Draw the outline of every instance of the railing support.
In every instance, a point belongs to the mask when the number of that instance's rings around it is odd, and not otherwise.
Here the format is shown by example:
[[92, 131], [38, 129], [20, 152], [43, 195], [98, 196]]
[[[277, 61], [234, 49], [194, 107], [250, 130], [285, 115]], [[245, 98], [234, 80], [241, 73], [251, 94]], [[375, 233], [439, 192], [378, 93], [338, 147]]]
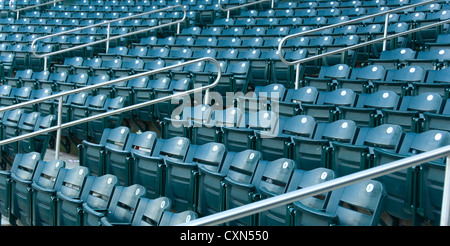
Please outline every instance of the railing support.
[[[385, 44], [387, 40], [402, 36], [422, 30], [423, 30], [449, 23], [450, 23], [450, 20], [446, 20], [420, 27], [415, 28], [402, 33], [399, 33], [388, 36], [387, 33], [387, 26], [389, 14], [416, 7], [432, 3], [439, 1], [440, 0], [430, 0], [390, 10], [374, 14], [361, 17], [347, 21], [326, 26], [302, 32], [296, 34], [292, 34], [285, 37], [279, 42], [278, 48], [278, 52], [280, 59], [284, 64], [289, 65], [295, 65], [307, 62], [325, 57], [329, 55], [341, 53], [350, 50], [355, 49], [379, 42], [384, 41], [383, 49], [386, 49]], [[344, 48], [321, 54], [295, 61], [287, 61], [283, 56], [282, 48], [286, 40], [303, 36], [313, 33], [332, 28], [344, 26], [362, 21], [368, 19], [378, 17], [376, 16], [386, 15], [384, 31], [384, 36], [381, 38], [350, 46]], [[297, 87], [299, 82], [297, 79], [296, 79], [295, 83]]]
[[23, 10], [26, 10], [34, 8], [48, 5], [52, 4], [56, 5], [57, 2], [61, 2], [65, 0], [56, 0], [45, 3], [29, 6], [23, 8], [17, 9], [13, 9], [12, 6], [12, 2], [16, 1], [14, 0], [10, 0], [9, 3], [9, 9], [14, 12], [16, 12], [16, 17], [18, 21], [19, 17], [19, 12]]
[[[31, 51], [35, 57], [40, 58], [45, 58], [54, 55], [60, 54], [71, 51], [95, 45], [106, 42], [106, 49], [109, 50], [109, 41], [113, 40], [153, 30], [169, 26], [176, 24], [180, 25], [179, 24], [185, 20], [187, 16], [186, 9], [183, 5], [175, 5], [134, 15], [130, 16], [123, 17], [118, 19], [107, 21], [82, 27], [76, 28], [70, 30], [35, 38], [31, 44]], [[40, 40], [51, 38], [56, 36], [68, 34], [74, 32], [98, 26], [105, 25], [108, 24], [107, 31], [107, 37], [103, 39], [88, 43], [71, 47], [65, 49], [47, 53], [43, 54], [37, 54], [35, 50], [35, 44]], [[159, 12], [162, 12], [174, 8], [182, 8], [184, 14], [183, 15], [182, 19], [163, 24], [156, 26], [124, 34], [111, 37], [110, 34], [110, 24], [118, 21], [125, 20]], [[47, 67], [44, 67], [44, 70], [47, 70]]]
[[[383, 37], [386, 38], [387, 36], [387, 32], [389, 20], [389, 14], [386, 14], [385, 19], [384, 30]], [[383, 42], [383, 51], [387, 50], [386, 49], [387, 44], [387, 40], [385, 39]]]
[[373, 179], [385, 175], [410, 167], [421, 164], [450, 155], [450, 145], [440, 148], [388, 163], [341, 177], [336, 178], [325, 182], [279, 195], [238, 207], [220, 212], [204, 217], [196, 219], [186, 223], [181, 224], [178, 226], [197, 226], [218, 225], [267, 210], [286, 205], [304, 198], [321, 194], [369, 179]]
[[[0, 146], [36, 136], [52, 132], [57, 131], [57, 139], [56, 146], [60, 146], [61, 132], [62, 129], [113, 115], [123, 113], [143, 107], [170, 100], [176, 98], [181, 98], [185, 96], [205, 90], [208, 94], [208, 90], [218, 85], [222, 75], [220, 64], [215, 58], [208, 57], [201, 58], [173, 65], [136, 74], [125, 77], [121, 77], [113, 80], [104, 82], [97, 84], [58, 93], [50, 96], [0, 108], [0, 112], [3, 112], [12, 110], [26, 106], [43, 102], [58, 98], [59, 99], [58, 110], [58, 122], [56, 126], [41, 130], [25, 134], [0, 141]], [[216, 80], [211, 84], [185, 91], [152, 100], [103, 113], [70, 122], [62, 124], [62, 98], [71, 94], [76, 94], [84, 91], [93, 90], [105, 86], [146, 76], [148, 76], [180, 67], [199, 63], [197, 62], [209, 61], [215, 64], [218, 70]], [[55, 152], [56, 150], [55, 156], [59, 158], [59, 147], [56, 147]]]
[[443, 195], [442, 206], [440, 224], [442, 226], [449, 226], [450, 224], [450, 155], [447, 155], [446, 160], [445, 178], [444, 183]]
[[57, 123], [58, 129], [56, 135], [55, 154], [55, 159], [59, 159], [60, 150], [61, 140], [61, 136], [62, 114], [63, 102], [63, 98], [61, 95], [58, 99], [58, 108]]
[[229, 8], [223, 8], [223, 6], [221, 4], [221, 0], [218, 0], [218, 6], [222, 11], [227, 12], [227, 18], [231, 17], [230, 16], [230, 11], [233, 10], [249, 6], [264, 2], [271, 1], [271, 8], [275, 7], [274, 6], [274, 0], [262, 0], [253, 2], [240, 5], [231, 7]]

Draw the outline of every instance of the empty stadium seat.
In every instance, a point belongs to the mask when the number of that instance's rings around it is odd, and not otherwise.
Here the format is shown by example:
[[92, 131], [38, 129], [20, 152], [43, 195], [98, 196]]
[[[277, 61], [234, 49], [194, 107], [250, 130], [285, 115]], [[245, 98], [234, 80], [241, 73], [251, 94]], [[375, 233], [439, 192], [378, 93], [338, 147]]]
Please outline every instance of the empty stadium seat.
[[147, 153], [134, 153], [135, 164], [133, 165], [134, 169], [132, 171], [132, 179], [135, 184], [139, 184], [146, 188], [147, 197], [151, 198], [155, 198], [165, 194], [163, 179], [163, 171], [161, 166], [165, 163], [165, 159], [167, 158], [184, 161], [186, 157], [190, 143], [189, 139], [182, 137], [174, 137], [169, 139], [158, 139], [154, 148], [151, 154]]
[[159, 226], [164, 212], [170, 211], [171, 205], [171, 200], [166, 197], [161, 197], [154, 199], [144, 198], [139, 199], [139, 203], [134, 214], [133, 219], [131, 223], [132, 226]]
[[224, 145], [219, 143], [209, 143], [202, 145], [190, 145], [188, 152], [184, 161], [179, 161], [170, 159], [166, 159], [165, 164], [165, 177], [162, 178], [165, 182], [164, 186], [165, 196], [169, 197], [172, 201], [173, 211], [180, 212], [188, 209], [194, 211], [197, 205], [198, 176], [199, 178], [198, 165], [200, 164], [217, 166], [221, 165], [226, 153]]
[[66, 225], [71, 226], [80, 225], [81, 222], [80, 217], [81, 210], [78, 208], [82, 205], [77, 205], [82, 202], [81, 197], [83, 189], [85, 185], [86, 179], [90, 176], [89, 168], [81, 166], [77, 166], [70, 169], [65, 168], [60, 170], [62, 176], [58, 180], [56, 187], [57, 206], [56, 213], [56, 226], [62, 226]]
[[[299, 207], [302, 211], [302, 213], [308, 213], [308, 219], [301, 219], [301, 225], [308, 226], [350, 225], [357, 226], [376, 226], [380, 221], [382, 212], [384, 208], [384, 202], [386, 195], [383, 184], [374, 180], [368, 180], [357, 183], [332, 191], [327, 205], [324, 211], [309, 209], [303, 209], [307, 207]], [[368, 213], [361, 212], [362, 210], [370, 211]]]
[[23, 225], [31, 225], [32, 212], [30, 209], [29, 203], [31, 202], [31, 187], [33, 176], [38, 165], [40, 158], [40, 154], [36, 152], [32, 152], [27, 154], [17, 154], [14, 159], [11, 169], [8, 176], [10, 180], [10, 191], [9, 191], [11, 195], [10, 199], [10, 211], [9, 220], [16, 224], [15, 220], [19, 220]]
[[130, 129], [126, 127], [118, 127], [113, 129], [107, 128], [103, 131], [102, 137], [99, 143], [91, 142], [84, 140], [82, 142], [78, 147], [79, 149], [79, 153], [80, 165], [83, 166], [88, 167], [91, 175], [96, 176], [100, 176], [104, 174], [104, 163], [105, 147], [108, 146], [111, 148], [124, 149], [129, 133]]
[[99, 225], [105, 226], [124, 225], [131, 225], [133, 219], [134, 213], [139, 203], [141, 197], [145, 197], [146, 193], [146, 190], [143, 186], [136, 184], [133, 185], [124, 187], [125, 186], [117, 186], [112, 196], [107, 212], [99, 214]]
[[55, 159], [51, 161], [41, 161], [36, 169], [31, 186], [32, 188], [32, 199], [31, 203], [32, 217], [32, 225], [37, 226], [55, 226], [56, 224], [56, 185], [56, 180], [59, 176], [60, 169], [67, 167], [65, 161]]
[[[318, 195], [306, 198], [300, 200], [287, 205], [288, 214], [287, 215], [286, 220], [288, 220], [286, 224], [291, 225], [301, 225], [303, 219], [307, 220], [308, 213], [302, 214], [300, 209], [297, 207], [305, 207], [316, 210], [320, 211], [324, 211], [329, 199], [331, 192], [326, 192]], [[294, 172], [288, 187], [288, 192], [301, 189], [324, 182], [328, 181], [335, 178], [335, 174], [331, 169], [321, 168], [317, 168], [308, 171], [300, 169], [296, 169]]]

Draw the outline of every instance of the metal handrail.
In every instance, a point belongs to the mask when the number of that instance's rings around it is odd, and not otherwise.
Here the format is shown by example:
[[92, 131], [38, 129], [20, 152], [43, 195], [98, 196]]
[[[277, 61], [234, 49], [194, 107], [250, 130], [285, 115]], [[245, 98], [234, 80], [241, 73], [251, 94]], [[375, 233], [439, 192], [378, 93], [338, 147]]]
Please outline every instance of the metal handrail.
[[48, 5], [52, 4], [56, 4], [57, 2], [61, 2], [65, 0], [55, 0], [48, 2], [40, 4], [29, 6], [23, 8], [17, 9], [13, 9], [12, 6], [12, 2], [14, 2], [14, 0], [10, 0], [9, 3], [9, 9], [14, 12], [17, 12], [16, 17], [18, 20], [19, 18], [19, 12], [23, 10], [26, 10], [34, 8]]
[[439, 158], [446, 157], [446, 171], [445, 175], [443, 196], [441, 218], [441, 226], [449, 226], [450, 214], [449, 215], [450, 204], [450, 145], [447, 146], [412, 156], [378, 166], [334, 179], [315, 185], [265, 199], [245, 205], [213, 214], [208, 216], [196, 219], [186, 223], [180, 224], [180, 226], [192, 226], [217, 225], [271, 209], [298, 201], [305, 198], [321, 194], [359, 182], [368, 179], [372, 179], [411, 167], [425, 163]]
[[[297, 65], [297, 70], [295, 82], [295, 89], [299, 88], [298, 87], [299, 79], [299, 64], [304, 63], [314, 60], [330, 55], [344, 52], [350, 50], [366, 46], [371, 44], [376, 43], [383, 41], [383, 50], [387, 49], [386, 48], [386, 42], [387, 40], [402, 36], [433, 27], [439, 26], [450, 22], [447, 20], [420, 27], [415, 28], [404, 32], [391, 35], [387, 35], [388, 22], [389, 14], [393, 13], [440, 1], [441, 0], [432, 0], [397, 8], [391, 10], [383, 11], [379, 13], [368, 15], [354, 19], [330, 25], [324, 26], [319, 28], [306, 31], [294, 34], [289, 35], [280, 40], [278, 47], [278, 52], [280, 59], [284, 64], [289, 65]], [[284, 44], [288, 39], [297, 38], [312, 33], [332, 28], [339, 27], [358, 22], [375, 17], [382, 16], [382, 14], [386, 16], [384, 28], [384, 32], [383, 37], [343, 48], [309, 57], [295, 61], [287, 61], [283, 56], [282, 49]]]
[[[109, 41], [153, 30], [177, 24], [177, 33], [181, 32], [180, 31], [180, 23], [186, 20], [187, 14], [185, 6], [181, 5], [174, 5], [171, 6], [134, 15], [94, 24], [88, 26], [76, 28], [69, 30], [36, 38], [31, 44], [31, 53], [38, 58], [44, 58], [44, 70], [47, 70], [47, 57], [67, 52], [102, 43], [107, 42], [106, 47], [106, 53], [109, 48]], [[108, 25], [107, 30], [107, 38], [88, 43], [71, 47], [65, 49], [47, 53], [41, 54], [37, 54], [35, 50], [35, 45], [37, 41], [78, 31], [98, 26]], [[152, 27], [135, 31], [120, 35], [110, 37], [110, 29], [111, 23], [119, 21], [138, 17], [150, 14], [161, 12], [171, 9], [178, 8], [178, 7], [182, 8], [183, 12], [183, 16], [180, 20], [172, 21], [171, 22]]]
[[225, 12], [227, 12], [227, 18], [231, 17], [230, 16], [230, 11], [233, 10], [249, 6], [264, 2], [271, 1], [271, 8], [275, 7], [274, 6], [274, 0], [261, 0], [253, 2], [240, 5], [227, 8], [223, 8], [221, 2], [221, 0], [218, 0], [218, 5], [219, 9]]
[[[61, 134], [61, 130], [72, 126], [121, 113], [152, 105], [161, 102], [167, 101], [174, 98], [178, 98], [201, 91], [206, 90], [205, 101], [208, 101], [208, 93], [209, 89], [215, 87], [221, 79], [222, 73], [220, 65], [216, 59], [209, 57], [205, 57], [193, 60], [192, 60], [161, 68], [132, 75], [126, 77], [122, 77], [109, 81], [104, 82], [97, 84], [62, 92], [42, 98], [29, 101], [5, 107], [0, 107], [0, 112], [8, 111], [20, 108], [25, 106], [43, 102], [58, 98], [58, 115], [57, 125], [52, 127], [14, 137], [0, 141], [0, 146], [47, 133], [57, 131], [56, 142], [55, 159], [59, 158]], [[211, 84], [166, 96], [156, 99], [107, 112], [62, 124], [62, 113], [63, 97], [68, 95], [82, 92], [125, 81], [162, 72], [176, 68], [193, 64], [204, 61], [209, 61], [215, 64], [217, 68], [217, 76], [215, 81]]]

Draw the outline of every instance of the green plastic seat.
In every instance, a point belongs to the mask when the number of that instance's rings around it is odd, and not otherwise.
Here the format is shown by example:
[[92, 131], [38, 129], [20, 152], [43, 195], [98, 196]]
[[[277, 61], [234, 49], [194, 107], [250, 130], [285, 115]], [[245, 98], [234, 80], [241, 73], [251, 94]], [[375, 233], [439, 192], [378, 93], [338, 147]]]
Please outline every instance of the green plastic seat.
[[367, 127], [361, 128], [354, 143], [343, 143], [335, 141], [331, 143], [333, 147], [331, 162], [331, 166], [337, 176], [343, 176], [367, 169], [372, 167], [373, 149], [375, 147], [394, 152], [398, 150], [405, 133], [401, 126], [389, 124], [384, 124], [376, 127]]
[[292, 158], [292, 150], [293, 144], [292, 137], [297, 136], [312, 138], [313, 135], [316, 128], [316, 122], [313, 116], [306, 115], [299, 115], [291, 117], [279, 117], [279, 126], [278, 131], [276, 131], [272, 134], [261, 131], [255, 133], [256, 137], [255, 148], [262, 153], [264, 160], [275, 160], [283, 157]]
[[[311, 209], [320, 211], [324, 211], [328, 203], [331, 192], [325, 192], [325, 193], [305, 198], [287, 205], [289, 214], [287, 215], [289, 220], [289, 225], [293, 225], [297, 226], [302, 225], [302, 220], [309, 221], [308, 213], [301, 213], [301, 208], [305, 207]], [[301, 189], [318, 184], [331, 180], [335, 178], [335, 174], [331, 169], [321, 168], [316, 168], [308, 171], [300, 169], [295, 170], [288, 188], [288, 192]]]
[[162, 217], [164, 212], [170, 211], [171, 207], [171, 200], [166, 197], [158, 197], [160, 198], [153, 199], [145, 198], [141, 198], [135, 212], [131, 225], [134, 226], [158, 226]]
[[[16, 109], [11, 111], [5, 112], [5, 113], [2, 119], [2, 135], [3, 133], [2, 139], [8, 139], [17, 136], [18, 129], [20, 120], [25, 114], [23, 109]], [[14, 158], [15, 155], [18, 151], [18, 145], [17, 141], [12, 143], [8, 144], [2, 146], [1, 151], [2, 149], [2, 156], [5, 155], [11, 157], [9, 158]]]
[[287, 117], [296, 115], [301, 113], [301, 105], [308, 104], [316, 104], [318, 98], [319, 92], [316, 87], [306, 86], [298, 89], [288, 89], [284, 101], [278, 102], [279, 106], [279, 112], [280, 116], [285, 116]]
[[356, 122], [360, 126], [369, 126], [373, 127], [379, 125], [383, 122], [383, 114], [381, 110], [385, 109], [392, 110], [396, 110], [400, 103], [401, 96], [392, 91], [378, 91], [371, 93], [360, 93], [358, 97], [357, 103], [353, 107], [349, 106], [343, 106], [339, 107], [340, 112], [338, 116], [342, 119], [350, 119]]
[[151, 154], [145, 153], [132, 153], [135, 161], [133, 166], [132, 175], [133, 183], [143, 185], [146, 189], [147, 197], [151, 198], [155, 198], [165, 194], [164, 187], [164, 170], [163, 166], [166, 158], [175, 160], [184, 161], [188, 152], [190, 142], [188, 138], [182, 137], [176, 137], [168, 139], [158, 139]]
[[379, 224], [384, 207], [386, 193], [382, 183], [374, 180], [366, 180], [338, 189], [332, 191], [327, 205], [324, 211], [316, 210], [305, 207], [301, 207], [302, 213], [309, 213], [309, 219], [302, 219], [301, 225], [308, 226], [328, 226], [332, 225], [349, 226], [375, 226]]
[[403, 96], [400, 104], [398, 109], [382, 109], [383, 116], [383, 120], [385, 123], [396, 124], [400, 125], [407, 131], [419, 132], [423, 131], [423, 124], [422, 126], [424, 120], [421, 114], [425, 112], [434, 113], [438, 113], [441, 109], [444, 102], [443, 98], [437, 93], [426, 93], [413, 96]]
[[125, 225], [131, 225], [133, 219], [134, 213], [139, 203], [140, 199], [146, 196], [146, 190], [143, 186], [136, 184], [133, 185], [124, 187], [125, 186], [117, 186], [112, 196], [112, 197], [106, 213], [100, 215], [100, 225], [104, 226]]
[[[260, 178], [259, 182], [256, 186], [257, 191], [260, 195], [260, 199], [264, 199], [272, 197], [286, 193], [292, 176], [294, 172], [297, 168], [297, 164], [293, 161], [289, 159], [281, 158], [270, 162], [266, 164], [265, 170]], [[279, 207], [264, 211], [259, 214], [259, 223], [257, 224], [264, 226], [286, 225], [286, 220], [287, 216], [286, 211], [286, 206], [281, 206]]]
[[223, 187], [223, 182], [230, 169], [237, 170], [230, 166], [242, 165], [246, 166], [245, 164], [250, 166], [257, 165], [261, 158], [261, 153], [255, 150], [244, 150], [237, 152], [227, 151], [224, 161], [218, 165], [213, 165], [206, 163], [198, 163], [199, 178], [198, 199], [197, 211], [200, 215], [204, 216], [216, 213], [225, 209], [225, 195]]
[[131, 185], [133, 182], [132, 177], [133, 163], [134, 165], [133, 154], [136, 153], [140, 153], [144, 155], [151, 155], [157, 140], [157, 134], [154, 132], [149, 131], [138, 134], [136, 133], [130, 133], [129, 137], [127, 141], [124, 149], [118, 149], [107, 147], [105, 147], [105, 164], [106, 172], [115, 175], [119, 180], [119, 184], [125, 186]]
[[22, 224], [27, 225], [31, 225], [31, 216], [32, 212], [30, 209], [29, 203], [31, 202], [31, 185], [34, 174], [39, 162], [40, 158], [40, 154], [36, 152], [32, 152], [27, 154], [16, 154], [15, 158], [9, 173], [10, 191], [11, 196], [10, 205], [10, 212], [9, 219], [11, 224], [15, 224], [18, 219]]
[[321, 167], [329, 168], [330, 142], [335, 141], [350, 143], [353, 143], [356, 137], [357, 125], [352, 120], [339, 120], [329, 123], [319, 123], [315, 132], [312, 138], [310, 137], [296, 136], [292, 138], [294, 143], [293, 150], [293, 158], [300, 167], [302, 169], [309, 170]]
[[66, 167], [65, 161], [57, 160], [53, 160], [51, 161], [40, 161], [33, 177], [33, 180], [31, 185], [32, 189], [32, 202], [31, 206], [32, 210], [32, 226], [52, 226], [56, 225], [56, 181], [59, 175], [60, 170]]
[[97, 216], [92, 216], [92, 214], [103, 213], [107, 211], [109, 205], [116, 187], [118, 186], [118, 180], [116, 176], [111, 174], [106, 174], [99, 177], [90, 176], [87, 178], [85, 186], [82, 193], [80, 201], [77, 201], [77, 210], [82, 210], [80, 221], [81, 221], [81, 225], [94, 225], [99, 222]]
[[203, 145], [190, 145], [189, 150], [184, 161], [168, 159], [165, 160], [165, 185], [164, 183], [165, 196], [169, 197], [172, 201], [173, 211], [178, 212], [189, 209], [195, 211], [197, 206], [198, 194], [198, 182], [199, 177], [198, 166], [200, 164], [220, 167], [225, 157], [226, 153], [224, 145], [219, 143], [207, 143]]
[[65, 168], [60, 170], [62, 177], [57, 179], [56, 190], [57, 203], [56, 216], [56, 226], [72, 226], [81, 225], [81, 205], [82, 201], [81, 199], [82, 193], [86, 183], [87, 178], [90, 174], [89, 172], [89, 168], [81, 166], [76, 166], [69, 169]]
[[187, 211], [178, 212], [178, 213], [170, 211], [166, 211], [164, 212], [160, 221], [159, 226], [173, 226], [182, 224], [194, 220], [198, 218], [198, 216], [196, 212], [189, 210], [185, 210]]
[[115, 128], [106, 128], [103, 132], [102, 137], [99, 143], [91, 142], [84, 140], [78, 145], [79, 153], [80, 165], [90, 168], [90, 174], [94, 176], [102, 176], [105, 172], [105, 162], [104, 158], [105, 154], [105, 148], [107, 147], [120, 150], [124, 150], [129, 135], [130, 129], [127, 127], [122, 126]]
[[[257, 198], [257, 193], [255, 184], [257, 183], [261, 174], [265, 167], [265, 165], [268, 161], [260, 160], [260, 155], [251, 153], [242, 162], [233, 162], [230, 166], [226, 176], [224, 179], [225, 205], [225, 209], [235, 208], [252, 202]], [[230, 222], [230, 225], [255, 225], [255, 216], [247, 216], [238, 220]]]
[[[415, 223], [418, 221], [417, 214], [420, 207], [417, 200], [418, 190], [418, 184], [421, 182], [418, 178], [421, 172], [419, 166], [382, 176], [377, 179], [385, 185], [387, 194], [385, 210], [392, 217], [396, 220], [400, 219], [411, 220]], [[429, 130], [421, 133], [407, 132], [397, 152], [388, 151], [378, 148], [374, 148], [374, 166], [378, 166], [410, 156], [448, 145], [450, 140], [450, 136], [447, 131]], [[443, 163], [443, 160], [435, 160], [434, 163]]]

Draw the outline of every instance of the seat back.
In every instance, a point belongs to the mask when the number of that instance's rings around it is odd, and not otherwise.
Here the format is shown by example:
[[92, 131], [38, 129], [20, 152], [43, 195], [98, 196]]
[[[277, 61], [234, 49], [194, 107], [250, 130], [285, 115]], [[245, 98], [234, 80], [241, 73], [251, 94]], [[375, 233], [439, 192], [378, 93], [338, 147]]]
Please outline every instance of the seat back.
[[56, 184], [56, 179], [58, 176], [60, 169], [65, 167], [66, 166], [65, 161], [54, 159], [56, 160], [46, 161], [40, 161], [40, 162], [33, 178], [33, 183], [38, 186], [49, 189], [54, 189], [54, 188]]
[[16, 154], [14, 161], [11, 168], [11, 176], [13, 176], [22, 180], [26, 180], [31, 181], [33, 178], [34, 173], [40, 159], [40, 154], [36, 152], [29, 152], [31, 153], [23, 154]]
[[159, 226], [173, 226], [189, 222], [190, 221], [194, 220], [198, 217], [198, 213], [189, 210], [177, 213], [169, 211], [165, 211], [162, 216]]
[[361, 226], [376, 226], [380, 222], [381, 214], [384, 209], [384, 202], [386, 195], [383, 184], [380, 182], [373, 180], [367, 180], [333, 191], [330, 198], [326, 211], [328, 213], [336, 214], [338, 218], [338, 225]]
[[134, 226], [158, 226], [162, 217], [163, 213], [166, 211], [170, 211], [171, 205], [171, 200], [166, 197], [160, 197], [155, 199], [143, 198], [140, 199], [139, 204], [135, 212], [131, 225]]
[[108, 212], [106, 218], [109, 223], [131, 223], [133, 216], [139, 202], [140, 198], [145, 197], [146, 191], [144, 187], [137, 184], [125, 187], [123, 186], [117, 186], [112, 196], [110, 204], [108, 208]]
[[91, 176], [87, 178], [93, 180], [90, 186], [83, 189], [82, 197], [84, 202], [89, 207], [95, 210], [106, 210], [108, 207], [111, 198], [115, 188], [118, 184], [118, 180], [116, 176], [110, 174], [106, 174], [99, 177]]
[[61, 194], [71, 198], [80, 198], [84, 184], [86, 179], [89, 175], [89, 170], [87, 167], [79, 166], [74, 167], [69, 169], [65, 169], [65, 171], [62, 178], [58, 181], [57, 188]]

